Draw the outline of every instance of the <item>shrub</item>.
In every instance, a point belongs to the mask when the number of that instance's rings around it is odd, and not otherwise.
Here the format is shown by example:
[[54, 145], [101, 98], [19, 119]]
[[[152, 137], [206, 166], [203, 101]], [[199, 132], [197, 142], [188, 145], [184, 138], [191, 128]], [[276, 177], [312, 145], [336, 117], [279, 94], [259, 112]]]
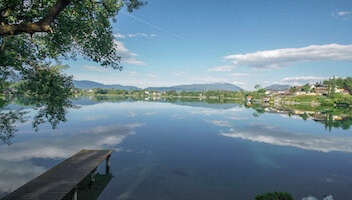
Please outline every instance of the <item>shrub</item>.
[[255, 199], [256, 200], [293, 200], [293, 196], [290, 194], [286, 192], [268, 192], [270, 193], [261, 194], [256, 196]]

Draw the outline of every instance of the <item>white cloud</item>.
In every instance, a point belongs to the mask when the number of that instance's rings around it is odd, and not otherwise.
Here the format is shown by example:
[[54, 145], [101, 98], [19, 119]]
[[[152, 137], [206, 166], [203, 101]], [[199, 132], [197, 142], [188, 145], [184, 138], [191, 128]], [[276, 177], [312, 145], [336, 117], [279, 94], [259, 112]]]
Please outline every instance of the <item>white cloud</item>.
[[130, 76], [135, 76], [133, 77], [138, 76], [138, 73], [136, 71], [130, 71], [126, 73]]
[[338, 13], [339, 16], [344, 16], [350, 14], [351, 14], [351, 12], [341, 11], [339, 12]]
[[324, 77], [308, 76], [302, 76], [298, 77], [289, 77], [283, 78], [281, 82], [285, 83], [286, 84], [297, 85], [301, 85], [307, 83], [313, 83], [320, 82], [324, 80], [326, 80], [330, 77]]
[[345, 20], [352, 19], [352, 11], [339, 11], [334, 13], [331, 15], [337, 18]]
[[127, 49], [122, 42], [115, 40], [114, 41], [115, 47], [119, 56], [121, 57], [121, 60], [122, 62], [134, 65], [147, 65], [142, 61], [140, 61], [135, 58], [139, 55], [137, 54], [132, 52]]
[[173, 75], [176, 76], [185, 76], [186, 74], [186, 72], [182, 71], [173, 70]]
[[246, 66], [251, 67], [257, 69], [278, 69], [299, 62], [329, 61], [352, 61], [352, 45], [326, 44], [328, 45], [313, 45], [305, 47], [299, 48], [290, 48], [271, 50], [263, 51], [259, 51], [254, 53], [240, 54], [236, 54], [225, 56], [225, 60], [229, 60], [234, 64], [238, 66]]
[[140, 36], [147, 37], [147, 34], [143, 33], [137, 33], [133, 34], [127, 34], [128, 37], [132, 38]]
[[107, 68], [94, 66], [89, 65], [85, 65], [81, 67], [83, 68], [90, 71], [101, 72], [107, 72], [108, 70]]
[[144, 75], [147, 77], [152, 78], [154, 79], [159, 77], [158, 76], [154, 74], [148, 73]]
[[219, 66], [214, 68], [208, 69], [208, 71], [221, 72], [226, 72], [233, 71], [231, 70], [235, 67], [233, 66]]
[[249, 76], [249, 74], [241, 73], [235, 73], [231, 74], [232, 76], [237, 77], [244, 77]]
[[241, 85], [246, 85], [246, 83], [237, 81], [232, 81], [234, 82], [230, 82], [234, 85], [238, 85], [236, 86]]
[[155, 34], [138, 33], [133, 33], [125, 34], [118, 33], [114, 34], [114, 36], [115, 38], [124, 39], [127, 37], [129, 38], [142, 37], [154, 37], [157, 35]]
[[113, 35], [115, 36], [113, 37], [117, 38], [122, 39], [126, 38], [126, 36], [122, 34], [118, 33], [117, 33]]
[[226, 83], [229, 81], [225, 78], [224, 78], [208, 77], [210, 76], [206, 77], [192, 77], [191, 79], [194, 81], [206, 83]]

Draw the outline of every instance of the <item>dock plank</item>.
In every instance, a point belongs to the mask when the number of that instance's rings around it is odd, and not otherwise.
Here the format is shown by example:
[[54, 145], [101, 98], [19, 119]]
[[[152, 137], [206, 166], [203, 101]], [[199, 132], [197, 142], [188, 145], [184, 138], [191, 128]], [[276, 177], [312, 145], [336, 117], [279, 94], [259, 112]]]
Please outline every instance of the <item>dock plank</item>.
[[3, 200], [14, 200], [12, 199], [21, 200], [46, 199], [59, 200], [63, 199], [68, 193], [74, 189], [76, 185], [80, 182], [91, 172], [98, 167], [99, 164], [111, 155], [112, 150], [81, 150], [81, 151], [52, 168], [29, 182], [3, 198]]

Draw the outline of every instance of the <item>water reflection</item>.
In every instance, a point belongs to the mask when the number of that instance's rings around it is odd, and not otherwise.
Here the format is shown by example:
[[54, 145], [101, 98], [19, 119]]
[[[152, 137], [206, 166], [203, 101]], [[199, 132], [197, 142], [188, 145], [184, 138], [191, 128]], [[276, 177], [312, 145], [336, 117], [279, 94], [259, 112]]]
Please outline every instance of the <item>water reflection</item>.
[[[39, 95], [30, 97], [17, 96], [13, 96], [9, 99], [0, 101], [1, 110], [0, 113], [0, 138], [4, 143], [9, 145], [14, 136], [17, 131], [17, 126], [24, 123], [30, 122], [36, 132], [41, 124], [49, 123], [55, 129], [59, 123], [67, 121], [66, 117], [68, 110], [73, 108], [78, 109], [80, 104], [81, 106], [98, 104], [104, 102], [112, 102], [116, 103], [140, 101], [141, 100], [124, 97], [110, 97], [92, 96], [88, 98], [84, 97], [73, 100], [70, 99], [71, 95], [69, 92], [64, 95], [54, 96], [51, 94], [45, 94], [45, 97]], [[184, 98], [182, 101], [174, 99], [170, 102], [166, 100], [158, 101], [159, 103], [171, 103], [177, 105], [189, 107], [208, 108], [207, 111], [212, 112], [220, 110], [239, 109], [254, 109], [253, 116], [258, 118], [265, 113], [273, 113], [294, 118], [298, 117], [303, 120], [312, 120], [323, 125], [325, 129], [331, 132], [332, 128], [340, 128], [347, 130], [351, 128], [352, 124], [352, 108], [328, 108], [320, 109], [309, 107], [302, 108], [278, 106], [263, 106], [256, 104], [250, 106], [241, 104], [213, 102], [209, 103], [199, 100], [195, 102], [188, 102]], [[94, 121], [105, 116], [103, 115], [99, 116], [93, 115], [91, 116], [85, 116], [86, 120]], [[131, 117], [135, 117], [136, 113], [132, 111], [126, 115]], [[31, 108], [35, 111], [30, 112], [19, 107]], [[233, 117], [232, 120], [241, 120], [244, 118]], [[152, 115], [156, 113], [151, 111], [146, 115]], [[212, 113], [204, 113], [209, 115]]]
[[105, 188], [109, 183], [113, 177], [111, 174], [97, 174], [95, 178], [96, 179], [93, 185], [90, 182], [90, 178], [89, 174], [83, 181], [81, 181], [78, 185], [77, 191], [78, 189], [77, 199], [90, 200], [97, 200], [102, 191], [103, 192]]
[[352, 138], [349, 136], [341, 136], [337, 137], [325, 135], [309, 135], [295, 132], [291, 132], [278, 126], [274, 126], [269, 124], [258, 124], [254, 123], [249, 125], [245, 128], [240, 130], [236, 130], [235, 128], [231, 128], [228, 132], [222, 132], [221, 135], [228, 137], [249, 140], [255, 142], [260, 142], [274, 145], [296, 147], [302, 149], [308, 150], [312, 150], [324, 152], [329, 152], [336, 151], [352, 153]]
[[[49, 138], [41, 137], [39, 138], [21, 142], [17, 142], [10, 146], [0, 146], [0, 175], [0, 193], [7, 193], [17, 188], [48, 169], [37, 165], [36, 162], [46, 162], [55, 163], [71, 156], [82, 149], [98, 149], [115, 148], [127, 136], [135, 133], [134, 129], [143, 126], [143, 124], [133, 123], [135, 124], [117, 124], [106, 126], [96, 126], [92, 128], [80, 130], [78, 133], [58, 134]], [[48, 166], [53, 166], [53, 163]]]
[[[33, 127], [35, 131], [38, 131], [41, 124], [49, 123], [54, 130], [60, 122], [67, 122], [66, 116], [68, 109], [79, 108], [79, 107], [74, 105], [70, 99], [69, 101], [69, 96], [52, 97], [51, 94], [47, 94], [49, 98], [44, 98], [36, 96], [32, 97], [27, 97], [19, 96], [13, 97], [4, 101], [5, 102], [0, 109], [0, 139], [6, 144], [10, 145], [12, 139], [17, 131], [18, 131], [17, 126], [31, 121]], [[32, 112], [28, 111], [29, 108], [31, 108]], [[23, 107], [27, 109], [25, 112]]]
[[324, 126], [309, 118], [303, 121], [300, 116], [265, 112], [258, 117], [253, 116], [254, 110], [236, 104], [224, 105], [197, 103], [170, 103], [164, 102], [123, 101], [109, 102], [105, 99], [98, 102], [93, 99], [76, 99], [72, 103], [83, 107], [79, 110], [73, 109], [66, 113], [68, 121], [55, 130], [45, 126], [36, 134], [30, 124], [21, 127], [11, 146], [4, 145], [0, 146], [0, 196], [18, 187], [83, 148], [96, 149], [114, 148], [118, 150], [111, 156], [111, 171], [114, 177], [106, 187], [99, 198], [104, 199], [253, 199], [256, 194], [277, 190], [292, 192], [298, 200], [309, 194], [316, 196], [328, 193], [339, 199], [349, 199], [352, 195], [348, 187], [352, 182], [350, 177], [352, 166], [351, 160], [352, 144], [352, 137], [345, 129], [334, 129], [330, 132], [324, 130]]
[[[16, 126], [24, 123], [31, 119], [32, 126], [37, 132], [39, 129], [39, 125], [43, 124], [47, 122], [55, 129], [60, 122], [65, 122], [67, 110], [75, 107], [72, 103], [71, 99], [73, 95], [73, 88], [72, 77], [62, 73], [64, 66], [59, 65], [55, 66], [50, 66], [50, 62], [45, 64], [36, 66], [32, 68], [24, 68], [23, 80], [18, 82], [6, 94], [6, 98], [0, 102], [0, 137], [5, 144], [10, 144], [12, 138], [17, 130]], [[12, 108], [18, 105], [27, 107], [31, 107], [35, 112], [28, 113]], [[31, 117], [31, 113], [36, 113]], [[5, 82], [2, 79], [2, 84]]]
[[289, 116], [299, 116], [303, 120], [309, 120], [307, 119], [313, 120], [324, 125], [325, 129], [331, 132], [332, 128], [341, 128], [347, 130], [351, 128], [352, 124], [352, 107], [336, 107], [332, 106], [328, 107], [315, 107], [304, 105], [299, 105], [288, 107], [290, 106], [281, 106], [283, 105], [275, 106], [271, 106], [267, 105], [262, 107], [258, 106], [255, 109], [255, 114], [253, 114], [258, 116], [266, 112], [273, 113], [286, 114]]
[[28, 111], [22, 111], [22, 109], [17, 109], [19, 110], [4, 110], [0, 111], [0, 138], [3, 142], [5, 144], [9, 145], [11, 144], [11, 140], [14, 136], [15, 132], [19, 131], [16, 127], [16, 124], [21, 123], [25, 123], [28, 119], [29, 118], [25, 115], [28, 114]]

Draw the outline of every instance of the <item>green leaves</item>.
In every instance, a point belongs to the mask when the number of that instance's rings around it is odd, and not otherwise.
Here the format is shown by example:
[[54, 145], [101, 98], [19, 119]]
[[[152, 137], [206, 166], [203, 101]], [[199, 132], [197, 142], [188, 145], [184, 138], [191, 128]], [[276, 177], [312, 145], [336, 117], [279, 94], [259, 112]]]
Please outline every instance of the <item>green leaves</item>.
[[38, 110], [38, 114], [34, 117], [33, 126], [38, 131], [38, 125], [47, 121], [51, 124], [53, 128], [56, 128], [57, 124], [62, 121], [66, 121], [65, 115], [68, 108], [72, 108], [74, 107], [71, 102], [70, 99], [73, 94], [73, 86], [72, 81], [70, 76], [66, 76], [61, 73], [61, 71], [65, 66], [57, 65], [54, 67], [50, 67], [46, 66], [33, 68], [31, 72], [27, 74], [26, 81], [21, 85], [22, 90], [27, 92], [27, 94], [35, 104]]
[[269, 192], [271, 193], [267, 193], [259, 195], [256, 196], [255, 200], [293, 200], [293, 196], [290, 194], [286, 192]]
[[[130, 12], [146, 4], [136, 0], [21, 0], [0, 0], [0, 92], [4, 91], [14, 80], [11, 76], [15, 76], [22, 81], [20, 88], [22, 92], [32, 98], [32, 102], [36, 104], [38, 112], [34, 119], [33, 126], [37, 129], [38, 125], [47, 121], [55, 128], [60, 121], [66, 121], [65, 116], [67, 108], [73, 107], [69, 99], [72, 95], [72, 77], [68, 76], [63, 73], [64, 66], [60, 65], [62, 59], [74, 59], [80, 56], [88, 60], [99, 63], [104, 67], [110, 67], [121, 70], [120, 59], [115, 46], [111, 23], [118, 11], [125, 5]], [[8, 133], [15, 130], [11, 125], [15, 122], [10, 121], [9, 116], [20, 121], [20, 117], [15, 118], [14, 114], [9, 114], [0, 118], [4, 123], [4, 128], [0, 128], [0, 133], [3, 131]]]
[[[74, 58], [78, 55], [82, 55], [86, 59], [99, 63], [103, 66], [109, 66], [119, 69], [120, 58], [117, 53], [114, 43], [114, 39], [110, 22], [122, 7], [125, 5], [130, 12], [146, 4], [137, 0], [100, 0], [96, 1], [74, 0], [34, 0], [24, 1], [16, 0], [12, 1], [8, 0], [3, 0], [0, 4], [0, 21], [5, 25], [19, 25], [43, 22], [55, 17], [54, 21], [50, 25], [53, 33], [36, 33], [32, 30], [28, 29], [27, 33], [31, 33], [30, 37], [25, 33], [8, 37], [4, 35], [1, 36], [2, 49], [13, 50], [19, 55], [13, 58], [26, 57], [21, 54], [30, 54], [41, 60], [52, 59], [56, 60]], [[33, 46], [26, 51], [10, 47], [8, 40], [13, 40], [13, 38], [19, 39], [27, 46]], [[9, 60], [12, 56], [2, 51], [0, 56], [4, 57]], [[61, 9], [57, 16], [51, 13], [52, 8]], [[1, 68], [6, 66], [1, 63]], [[25, 35], [28, 37], [21, 37]]]

